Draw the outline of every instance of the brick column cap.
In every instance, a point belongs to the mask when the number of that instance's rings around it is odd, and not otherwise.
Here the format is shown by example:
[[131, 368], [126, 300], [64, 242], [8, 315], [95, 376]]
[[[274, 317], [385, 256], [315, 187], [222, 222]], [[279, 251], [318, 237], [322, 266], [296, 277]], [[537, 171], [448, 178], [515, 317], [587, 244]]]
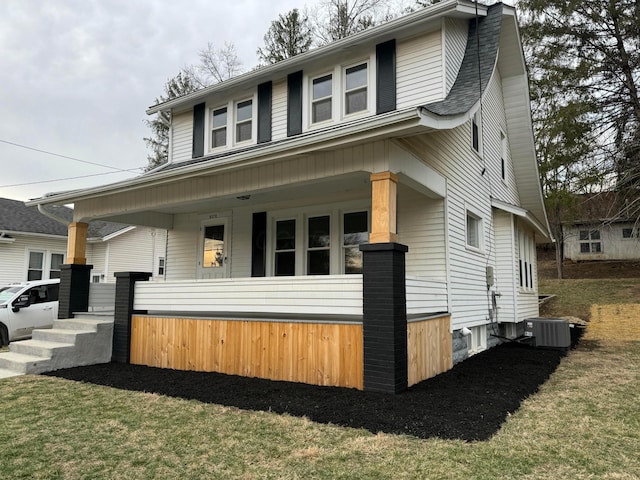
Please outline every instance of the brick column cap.
[[386, 242], [384, 243], [361, 244], [359, 246], [360, 251], [397, 251], [405, 253], [408, 252], [408, 246], [395, 242]]

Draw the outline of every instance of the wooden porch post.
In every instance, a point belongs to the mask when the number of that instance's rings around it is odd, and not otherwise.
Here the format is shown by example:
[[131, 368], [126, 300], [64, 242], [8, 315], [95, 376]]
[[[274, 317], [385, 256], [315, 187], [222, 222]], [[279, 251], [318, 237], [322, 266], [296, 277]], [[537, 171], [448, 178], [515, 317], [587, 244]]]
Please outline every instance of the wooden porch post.
[[67, 260], [67, 264], [79, 264], [83, 265], [86, 264], [86, 245], [88, 224], [83, 222], [71, 222], [68, 227], [68, 237]]
[[86, 245], [88, 224], [83, 222], [71, 222], [68, 227], [68, 243], [66, 263], [61, 266], [61, 280], [59, 294], [59, 301], [58, 318], [62, 319], [69, 318], [73, 318], [74, 312], [87, 312], [89, 305], [89, 296], [90, 274], [93, 265], [86, 265]]
[[363, 320], [364, 390], [397, 393], [406, 389], [408, 384], [405, 255], [409, 248], [397, 243], [396, 220], [397, 198], [397, 176], [390, 172], [371, 174], [372, 190], [372, 222], [369, 244], [360, 245], [363, 257]]
[[372, 185], [372, 223], [369, 243], [384, 243], [397, 241], [396, 223], [397, 213], [397, 188], [398, 176], [389, 171], [385, 172], [371, 174], [370, 178]]

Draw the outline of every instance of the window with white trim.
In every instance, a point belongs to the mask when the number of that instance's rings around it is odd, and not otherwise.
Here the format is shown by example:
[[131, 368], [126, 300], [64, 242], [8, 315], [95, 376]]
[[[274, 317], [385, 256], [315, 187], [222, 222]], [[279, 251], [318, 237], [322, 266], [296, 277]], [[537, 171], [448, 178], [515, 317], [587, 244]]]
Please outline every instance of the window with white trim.
[[158, 262], [158, 274], [159, 276], [163, 276], [165, 272], [165, 257], [159, 257]]
[[212, 110], [211, 144], [212, 149], [226, 146], [227, 142], [227, 107], [223, 107]]
[[633, 228], [629, 227], [631, 228], [623, 228], [622, 231], [622, 238], [625, 239], [635, 239], [640, 238], [640, 228]]
[[343, 215], [343, 237], [342, 241], [343, 259], [343, 272], [346, 274], [362, 274], [362, 253], [359, 248], [359, 245], [368, 243], [369, 237], [368, 211], [349, 212]]
[[312, 81], [312, 94], [311, 117], [311, 123], [314, 124], [324, 122], [332, 119], [332, 105], [333, 87], [332, 74], [328, 74], [314, 78]]
[[486, 349], [486, 325], [479, 325], [481, 326], [471, 327], [471, 334], [467, 337], [468, 341], [469, 353], [473, 355], [482, 351]]
[[361, 64], [346, 68], [345, 71], [344, 109], [345, 115], [350, 115], [359, 112], [367, 110], [368, 104], [367, 94], [368, 86], [368, 66], [366, 62]]
[[593, 230], [580, 230], [579, 233], [580, 249], [580, 253], [586, 254], [593, 253], [602, 253], [601, 235], [598, 229]]
[[501, 130], [500, 134], [501, 138], [501, 179], [506, 182], [506, 169], [507, 147], [507, 142], [505, 134]]
[[481, 217], [471, 211], [467, 210], [466, 217], [466, 242], [467, 246], [477, 249], [481, 249], [482, 241], [482, 221]]
[[51, 256], [51, 262], [49, 272], [49, 278], [53, 279], [61, 277], [61, 267], [64, 262], [64, 254], [52, 253]]
[[307, 275], [328, 275], [330, 271], [331, 235], [331, 217], [328, 215], [309, 217], [307, 221]]
[[29, 251], [29, 257], [27, 279], [28, 281], [37, 280], [43, 280], [44, 267], [45, 253], [41, 251]]
[[275, 224], [275, 241], [274, 264], [274, 276], [291, 276], [295, 275], [296, 239], [296, 219], [284, 219], [282, 220], [277, 220]]
[[480, 140], [481, 136], [481, 132], [480, 117], [479, 112], [475, 112], [471, 119], [471, 131], [472, 147], [479, 155], [481, 152], [481, 144]]
[[534, 288], [535, 283], [534, 274], [535, 248], [535, 242], [531, 234], [522, 229], [518, 229], [518, 250], [519, 256], [518, 261], [519, 283], [520, 288], [524, 290], [530, 290]]
[[252, 127], [253, 111], [253, 101], [250, 99], [242, 101], [236, 103], [235, 114], [235, 139], [236, 143], [251, 141], [253, 125]]

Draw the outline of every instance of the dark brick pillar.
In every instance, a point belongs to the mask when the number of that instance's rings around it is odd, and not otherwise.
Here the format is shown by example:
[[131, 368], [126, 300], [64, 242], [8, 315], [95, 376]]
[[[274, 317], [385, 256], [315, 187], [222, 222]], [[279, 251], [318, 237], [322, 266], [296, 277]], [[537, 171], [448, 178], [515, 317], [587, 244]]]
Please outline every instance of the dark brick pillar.
[[93, 266], [84, 264], [63, 264], [61, 267], [59, 297], [59, 302], [58, 319], [73, 318], [73, 312], [88, 312], [89, 298], [90, 272]]
[[146, 272], [116, 272], [114, 275], [116, 279], [115, 308], [112, 357], [112, 362], [125, 363], [129, 363], [130, 359], [131, 319], [133, 311], [134, 293], [134, 289], [136, 281], [147, 281], [153, 274]]
[[363, 331], [364, 353], [364, 390], [397, 393], [407, 389], [407, 333], [405, 255], [408, 250], [407, 246], [392, 242], [361, 245], [360, 249], [363, 253]]

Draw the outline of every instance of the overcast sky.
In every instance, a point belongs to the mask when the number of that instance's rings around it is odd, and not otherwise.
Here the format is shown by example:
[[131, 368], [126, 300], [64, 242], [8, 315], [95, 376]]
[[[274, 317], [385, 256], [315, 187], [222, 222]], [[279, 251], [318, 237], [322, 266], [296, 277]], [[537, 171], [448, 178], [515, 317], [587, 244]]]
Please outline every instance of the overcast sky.
[[[0, 130], [0, 197], [24, 200], [41, 196], [47, 193], [88, 187], [122, 180], [140, 172], [109, 174], [75, 180], [35, 183], [72, 177], [101, 174], [147, 166], [147, 150], [142, 138], [148, 135], [145, 111], [162, 92], [164, 83], [185, 65], [197, 63], [197, 53], [209, 43], [223, 47], [225, 40], [234, 43], [244, 68], [249, 69], [257, 64], [256, 52], [272, 20], [294, 8], [317, 4], [318, 0], [39, 0], [0, 0]], [[113, 167], [107, 168], [88, 164], [23, 148], [14, 144]]]

